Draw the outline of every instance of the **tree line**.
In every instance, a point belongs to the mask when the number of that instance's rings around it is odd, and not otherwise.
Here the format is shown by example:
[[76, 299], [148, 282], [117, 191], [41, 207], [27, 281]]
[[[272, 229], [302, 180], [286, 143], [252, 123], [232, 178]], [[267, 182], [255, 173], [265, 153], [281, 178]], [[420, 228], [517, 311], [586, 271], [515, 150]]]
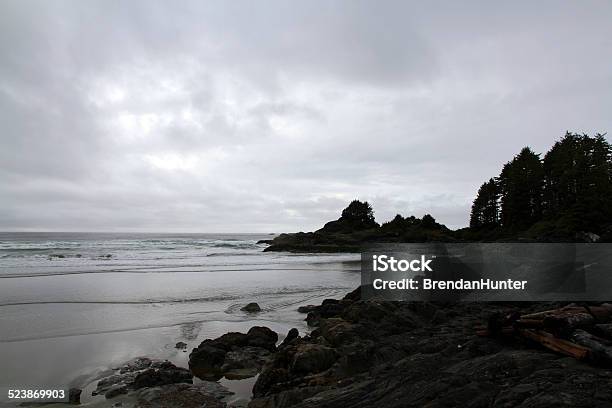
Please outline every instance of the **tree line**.
[[612, 149], [602, 133], [592, 136], [567, 132], [542, 158], [528, 147], [523, 148], [513, 159], [504, 165], [499, 176], [490, 179], [481, 185], [473, 202], [470, 217], [470, 228], [474, 230], [497, 229], [513, 232], [522, 231], [538, 226], [554, 224], [554, 228], [562, 228], [568, 231], [588, 231], [598, 233], [612, 218]]

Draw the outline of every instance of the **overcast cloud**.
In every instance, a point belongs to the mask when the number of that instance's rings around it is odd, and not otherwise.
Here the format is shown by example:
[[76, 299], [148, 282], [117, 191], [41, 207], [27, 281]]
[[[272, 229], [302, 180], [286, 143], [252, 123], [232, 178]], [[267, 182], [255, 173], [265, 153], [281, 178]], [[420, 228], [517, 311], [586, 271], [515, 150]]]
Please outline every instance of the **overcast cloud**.
[[543, 153], [567, 130], [590, 133], [612, 131], [612, 3], [607, 1], [470, 2], [292, 1], [0, 1], [0, 230], [159, 231], [210, 232], [266, 232], [311, 230], [336, 216], [353, 197], [371, 201], [379, 223], [399, 213], [419, 216], [429, 213], [450, 227], [466, 226], [475, 190], [526, 144]]

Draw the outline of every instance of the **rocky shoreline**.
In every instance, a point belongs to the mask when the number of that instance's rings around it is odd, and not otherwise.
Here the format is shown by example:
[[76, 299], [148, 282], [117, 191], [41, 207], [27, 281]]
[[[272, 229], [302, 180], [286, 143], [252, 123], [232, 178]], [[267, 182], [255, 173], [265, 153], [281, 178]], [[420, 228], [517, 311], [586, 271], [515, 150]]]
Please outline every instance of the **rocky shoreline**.
[[309, 336], [294, 339], [279, 350], [263, 369], [254, 387], [254, 398], [248, 406], [254, 408], [306, 407], [449, 407], [456, 406], [479, 407], [542, 407], [555, 406], [578, 407], [609, 407], [612, 400], [612, 371], [556, 354], [529, 342], [477, 337], [473, 328], [496, 313], [506, 313], [511, 310], [535, 311], [550, 308], [550, 304], [501, 303], [491, 304], [473, 303], [443, 304], [363, 301], [356, 290], [337, 302], [330, 300], [310, 310], [307, 320], [316, 327]]
[[[297, 329], [291, 329], [279, 345], [279, 335], [266, 327], [254, 326], [246, 333], [227, 333], [218, 338], [205, 340], [190, 352], [189, 370], [164, 362], [140, 359], [124, 366], [109, 378], [100, 381], [96, 392], [103, 393], [111, 403], [116, 395], [134, 394], [137, 407], [202, 407], [247, 406], [253, 408], [317, 407], [450, 407], [455, 406], [478, 407], [605, 407], [612, 403], [612, 370], [596, 366], [552, 352], [528, 340], [477, 336], [475, 328], [494, 315], [516, 312], [532, 313], [559, 305], [527, 303], [449, 303], [399, 302], [362, 300], [358, 288], [341, 299], [327, 299], [320, 305], [304, 305], [298, 310], [307, 314], [306, 320], [313, 329], [310, 334], [299, 336]], [[245, 378], [257, 375], [252, 400], [239, 405], [227, 403], [228, 391], [215, 381], [221, 378]]]

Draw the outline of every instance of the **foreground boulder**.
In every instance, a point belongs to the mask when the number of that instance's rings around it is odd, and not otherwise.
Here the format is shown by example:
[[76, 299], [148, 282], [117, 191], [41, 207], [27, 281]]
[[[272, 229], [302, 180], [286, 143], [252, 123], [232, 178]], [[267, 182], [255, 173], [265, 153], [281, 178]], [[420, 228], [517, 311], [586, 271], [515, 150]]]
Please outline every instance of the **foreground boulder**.
[[227, 333], [215, 339], [206, 339], [189, 354], [189, 366], [192, 373], [201, 379], [216, 380], [224, 377], [236, 379], [252, 377], [257, 374], [268, 359], [272, 352], [276, 351], [276, 343], [278, 339], [278, 334], [266, 327], [254, 326], [246, 334], [235, 332]]

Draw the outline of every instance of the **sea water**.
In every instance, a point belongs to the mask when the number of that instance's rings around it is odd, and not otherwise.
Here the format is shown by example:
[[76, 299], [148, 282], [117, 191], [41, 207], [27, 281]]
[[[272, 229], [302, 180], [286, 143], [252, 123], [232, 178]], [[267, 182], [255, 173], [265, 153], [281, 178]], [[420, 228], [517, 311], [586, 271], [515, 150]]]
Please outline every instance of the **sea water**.
[[[228, 331], [245, 331], [253, 325], [269, 326], [283, 337], [292, 326], [307, 332], [303, 315], [296, 312], [298, 305], [319, 303], [325, 298], [338, 298], [359, 285], [359, 256], [355, 254], [298, 254], [263, 252], [266, 244], [257, 244], [257, 240], [273, 238], [269, 235], [245, 234], [127, 234], [73, 233], [0, 233], [0, 387], [83, 387], [105, 371], [135, 357], [143, 356], [168, 359], [181, 366], [187, 366], [188, 353], [173, 348], [178, 341], [187, 342], [189, 351], [205, 338], [214, 338]], [[256, 302], [263, 308], [259, 314], [249, 314], [239, 309], [248, 302]]]

